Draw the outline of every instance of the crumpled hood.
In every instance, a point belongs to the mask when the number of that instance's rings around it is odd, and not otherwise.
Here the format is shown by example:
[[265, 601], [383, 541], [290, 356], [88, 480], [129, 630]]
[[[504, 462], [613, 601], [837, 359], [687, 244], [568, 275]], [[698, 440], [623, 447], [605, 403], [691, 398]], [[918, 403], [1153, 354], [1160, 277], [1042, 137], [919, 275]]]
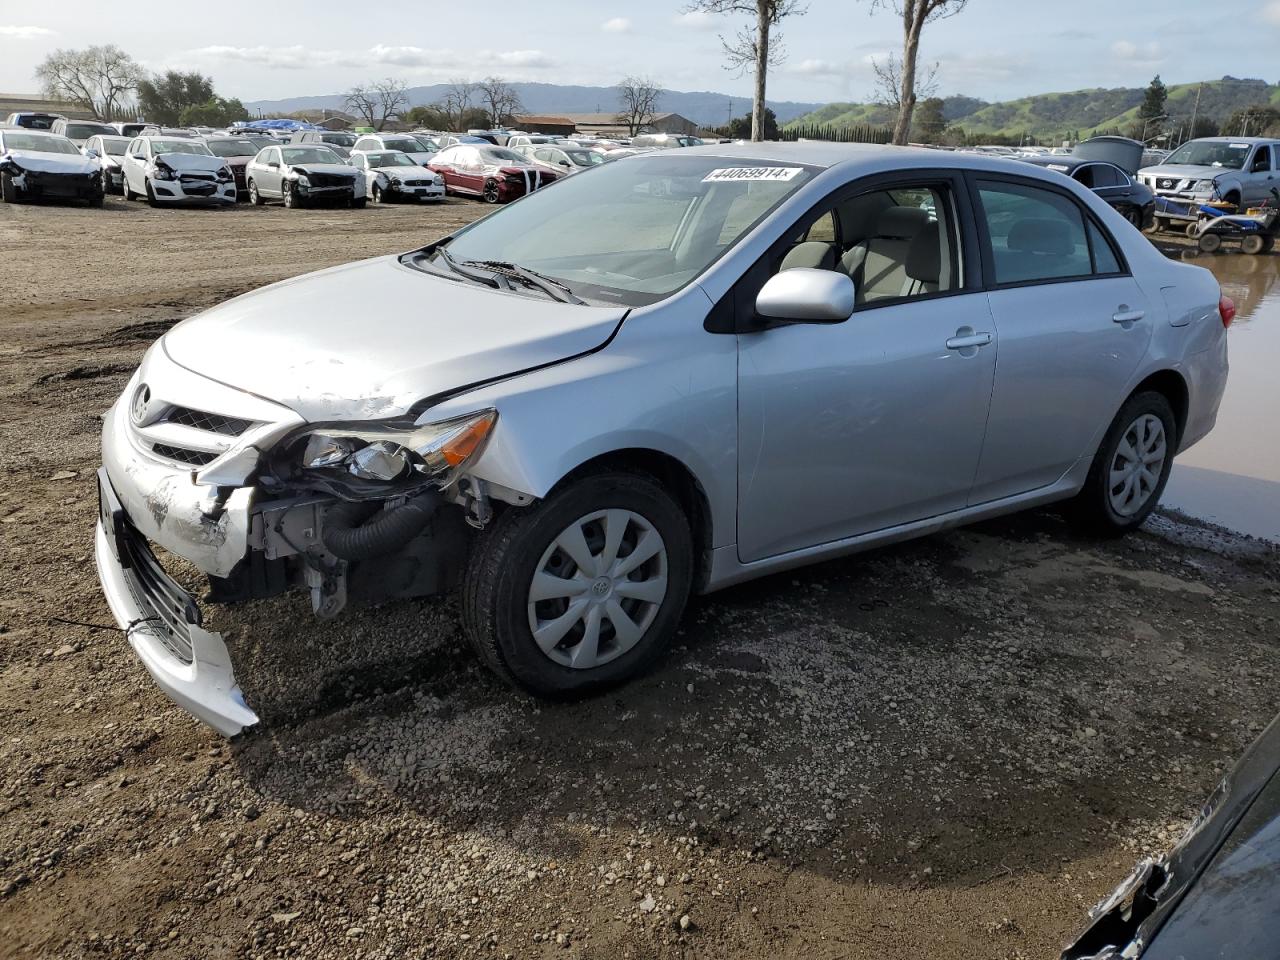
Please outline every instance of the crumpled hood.
[[434, 180], [437, 175], [434, 171], [428, 169], [424, 166], [418, 165], [413, 166], [394, 165], [370, 168], [373, 172], [384, 174], [389, 177], [396, 177], [402, 179], [421, 179]]
[[218, 172], [225, 164], [222, 158], [206, 155], [174, 152], [159, 154], [156, 159], [161, 161], [170, 168], [178, 172], [192, 171], [203, 172]]
[[355, 177], [357, 173], [356, 168], [345, 164], [317, 163], [302, 163], [290, 165], [290, 170], [300, 174], [307, 175], [318, 173], [343, 176]]
[[1166, 164], [1143, 168], [1139, 173], [1143, 175], [1161, 177], [1171, 177], [1181, 179], [1212, 179], [1227, 173], [1240, 172], [1229, 168], [1183, 164], [1170, 165]]
[[528, 295], [505, 293], [468, 282], [452, 281], [401, 264], [392, 256], [354, 263], [287, 280], [240, 296], [178, 324], [162, 338], [170, 359], [196, 373], [288, 406], [312, 422], [377, 419], [401, 415], [422, 398], [573, 357], [603, 345], [626, 314], [625, 308], [581, 306], [550, 301], [535, 292]]
[[98, 160], [75, 154], [54, 153], [21, 149], [16, 149], [5, 152], [4, 156], [10, 157], [22, 168], [29, 171], [62, 174], [89, 174], [101, 168]]

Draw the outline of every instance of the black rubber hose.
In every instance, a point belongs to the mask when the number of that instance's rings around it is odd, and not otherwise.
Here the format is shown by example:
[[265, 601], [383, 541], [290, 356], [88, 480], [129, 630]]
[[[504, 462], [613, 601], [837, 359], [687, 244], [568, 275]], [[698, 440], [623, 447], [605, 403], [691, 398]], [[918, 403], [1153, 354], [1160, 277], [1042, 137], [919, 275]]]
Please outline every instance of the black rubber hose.
[[334, 556], [351, 561], [362, 560], [397, 551], [424, 530], [440, 503], [440, 494], [435, 491], [428, 491], [410, 499], [396, 509], [379, 511], [370, 518], [370, 504], [342, 502], [333, 507], [325, 514], [321, 538], [324, 545]]

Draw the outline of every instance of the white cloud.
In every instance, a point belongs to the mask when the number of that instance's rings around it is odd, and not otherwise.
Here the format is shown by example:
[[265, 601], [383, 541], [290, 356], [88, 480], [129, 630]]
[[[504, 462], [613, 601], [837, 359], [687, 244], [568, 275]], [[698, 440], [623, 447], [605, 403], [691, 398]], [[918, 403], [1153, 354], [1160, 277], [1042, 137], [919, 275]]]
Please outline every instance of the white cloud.
[[236, 61], [258, 64], [276, 69], [305, 69], [317, 67], [348, 66], [359, 66], [363, 61], [352, 59], [340, 51], [315, 50], [300, 45], [239, 47], [223, 45], [212, 45], [192, 51], [194, 55], [211, 59]]
[[676, 25], [697, 30], [709, 30], [716, 29], [718, 25], [715, 16], [705, 11], [698, 10], [696, 11], [689, 11], [676, 16], [673, 21]]
[[610, 33], [625, 33], [630, 31], [632, 26], [632, 21], [624, 17], [614, 17], [604, 22], [601, 26], [602, 31]]
[[0, 25], [0, 36], [25, 40], [43, 36], [50, 36], [55, 35], [56, 31], [38, 26]]
[[243, 47], [222, 45], [208, 46], [191, 51], [193, 55], [208, 59], [254, 63], [274, 69], [291, 70], [337, 67], [365, 69], [377, 66], [399, 67], [416, 72], [430, 73], [463, 70], [489, 70], [502, 68], [537, 69], [555, 66], [555, 62], [540, 50], [531, 50], [462, 52], [449, 49], [433, 49], [414, 46], [377, 44], [365, 51], [314, 50], [300, 45]]
[[481, 60], [491, 60], [496, 64], [515, 67], [538, 68], [543, 68], [555, 66], [555, 62], [541, 50], [517, 50], [501, 52], [482, 51], [476, 56]]
[[1261, 13], [1263, 19], [1276, 26], [1280, 26], [1280, 0], [1272, 0], [1263, 6]]
[[1111, 54], [1118, 59], [1137, 64], [1156, 64], [1164, 60], [1164, 53], [1160, 44], [1156, 41], [1139, 44], [1126, 40], [1115, 41], [1111, 46]]
[[845, 76], [849, 71], [848, 65], [821, 59], [805, 59], [793, 65], [789, 65], [786, 70], [792, 73], [809, 76]]

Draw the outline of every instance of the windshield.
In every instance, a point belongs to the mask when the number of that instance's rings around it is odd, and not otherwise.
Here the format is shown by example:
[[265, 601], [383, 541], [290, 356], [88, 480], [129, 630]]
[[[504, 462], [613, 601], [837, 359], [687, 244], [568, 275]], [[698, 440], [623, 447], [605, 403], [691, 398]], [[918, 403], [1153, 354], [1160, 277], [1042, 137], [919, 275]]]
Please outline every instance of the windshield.
[[101, 152], [114, 156], [121, 156], [125, 154], [130, 140], [122, 138], [109, 138], [103, 137], [99, 142], [101, 145]]
[[425, 149], [431, 152], [437, 152], [440, 148], [439, 144], [431, 138], [424, 136], [414, 135], [414, 139], [418, 141], [422, 146]]
[[590, 177], [569, 177], [462, 229], [447, 246], [454, 261], [481, 260], [512, 262], [560, 280], [581, 297], [638, 305], [658, 301], [692, 281], [783, 201], [817, 173], [815, 168], [725, 158], [663, 154], [603, 166]]
[[355, 143], [357, 137], [353, 134], [340, 132], [324, 133], [320, 136], [321, 141], [327, 144], [334, 144], [346, 147], [352, 147]]
[[506, 148], [490, 147], [479, 151], [484, 158], [490, 160], [500, 162], [513, 162], [519, 164], [527, 164], [531, 161], [525, 155]]
[[1178, 164], [1238, 169], [1242, 168], [1250, 148], [1248, 143], [1212, 141], [1193, 141], [1183, 145], [1166, 158], [1165, 164], [1173, 165]]
[[369, 154], [367, 158], [370, 167], [416, 166], [415, 161], [404, 153], [395, 151], [381, 153]]
[[154, 154], [177, 153], [204, 155], [211, 155], [210, 150], [202, 143], [184, 140], [156, 140], [151, 143]]
[[258, 149], [251, 140], [244, 139], [242, 140], [212, 140], [207, 142], [207, 147], [216, 157], [231, 157], [252, 156], [256, 154]]
[[384, 147], [389, 150], [394, 150], [414, 153], [423, 152], [423, 147], [419, 142], [411, 138], [395, 138], [385, 137], [382, 141]]
[[5, 131], [2, 135], [4, 148], [8, 150], [25, 150], [50, 153], [65, 154], [79, 154], [79, 150], [71, 141], [59, 136], [44, 136]]
[[578, 166], [592, 166], [605, 162], [601, 155], [588, 150], [568, 150], [564, 152], [574, 164]]
[[86, 139], [93, 136], [103, 134], [115, 134], [114, 129], [98, 123], [67, 123], [64, 134], [71, 139]]
[[297, 147], [282, 149], [283, 159], [286, 164], [309, 163], [322, 163], [341, 164], [342, 160], [332, 151], [324, 147]]

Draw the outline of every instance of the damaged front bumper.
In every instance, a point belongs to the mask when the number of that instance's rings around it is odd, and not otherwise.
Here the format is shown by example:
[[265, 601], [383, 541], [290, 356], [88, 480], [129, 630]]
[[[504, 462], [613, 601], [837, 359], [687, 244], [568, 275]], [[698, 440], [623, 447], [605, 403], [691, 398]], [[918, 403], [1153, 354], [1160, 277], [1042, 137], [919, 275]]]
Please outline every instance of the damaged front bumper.
[[109, 609], [141, 661], [161, 689], [177, 704], [224, 735], [233, 736], [258, 722], [258, 716], [246, 705], [233, 674], [228, 650], [220, 635], [203, 629], [199, 608], [182, 587], [168, 576], [155, 558], [145, 538], [132, 526], [104, 468], [98, 471], [100, 510], [95, 535], [95, 563]]

